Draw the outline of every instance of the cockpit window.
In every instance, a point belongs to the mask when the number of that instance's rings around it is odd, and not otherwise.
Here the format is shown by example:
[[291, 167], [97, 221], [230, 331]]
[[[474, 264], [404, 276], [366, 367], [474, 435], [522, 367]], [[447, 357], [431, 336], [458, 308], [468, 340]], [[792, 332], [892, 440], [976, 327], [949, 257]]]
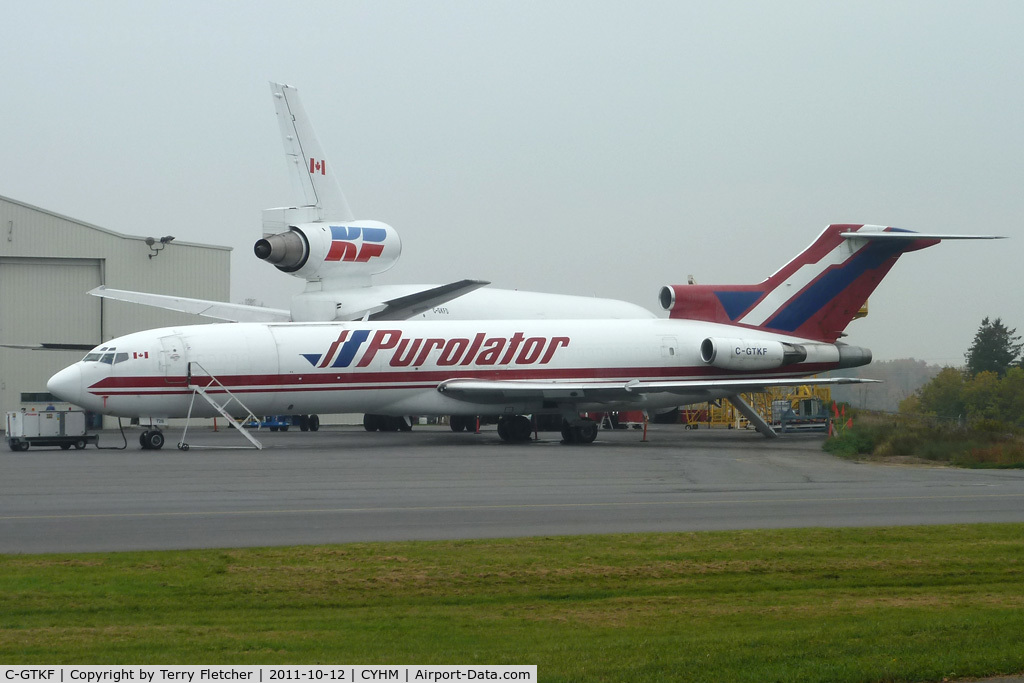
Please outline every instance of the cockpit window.
[[116, 347], [109, 347], [104, 346], [88, 353], [83, 360], [83, 362], [102, 362], [108, 364], [118, 363], [128, 359], [128, 353], [119, 353], [115, 354]]

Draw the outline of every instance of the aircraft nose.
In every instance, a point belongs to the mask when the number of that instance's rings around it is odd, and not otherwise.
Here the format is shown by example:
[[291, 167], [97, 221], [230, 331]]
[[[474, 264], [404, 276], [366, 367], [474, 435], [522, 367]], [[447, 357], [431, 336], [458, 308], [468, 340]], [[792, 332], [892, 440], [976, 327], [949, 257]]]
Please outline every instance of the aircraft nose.
[[81, 368], [76, 364], [59, 371], [46, 382], [48, 391], [63, 401], [78, 405], [82, 404], [82, 389], [83, 385]]

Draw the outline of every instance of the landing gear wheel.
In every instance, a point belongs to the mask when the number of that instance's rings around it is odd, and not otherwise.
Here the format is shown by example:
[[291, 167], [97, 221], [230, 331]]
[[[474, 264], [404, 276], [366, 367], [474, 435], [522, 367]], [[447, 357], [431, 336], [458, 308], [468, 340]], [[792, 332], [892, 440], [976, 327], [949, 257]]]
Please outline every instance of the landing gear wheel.
[[508, 440], [512, 442], [520, 443], [529, 441], [532, 433], [532, 424], [529, 418], [523, 415], [518, 415], [508, 419], [507, 426]]
[[140, 444], [144, 450], [158, 450], [162, 448], [165, 442], [165, 438], [161, 430], [145, 430], [140, 436]]
[[377, 431], [381, 428], [380, 421], [377, 415], [373, 414], [364, 414], [363, 419], [363, 426], [366, 432], [372, 432]]
[[589, 444], [595, 441], [598, 433], [598, 428], [597, 423], [592, 420], [587, 419], [580, 424], [573, 427], [577, 442], [581, 444]]
[[505, 442], [509, 442], [510, 440], [508, 421], [507, 418], [502, 417], [498, 420], [497, 427], [497, 431], [499, 436], [501, 440]]
[[309, 416], [303, 415], [299, 417], [298, 423], [300, 430], [303, 432], [309, 431]]
[[313, 432], [318, 432], [320, 425], [320, 420], [317, 414], [308, 416], [308, 422], [309, 430]]
[[584, 419], [571, 425], [568, 421], [563, 421], [562, 434], [564, 444], [589, 444], [596, 440], [598, 432], [598, 424], [594, 421], [590, 419]]
[[566, 420], [563, 420], [561, 429], [562, 443], [567, 444], [576, 444], [576, 435], [575, 431]]

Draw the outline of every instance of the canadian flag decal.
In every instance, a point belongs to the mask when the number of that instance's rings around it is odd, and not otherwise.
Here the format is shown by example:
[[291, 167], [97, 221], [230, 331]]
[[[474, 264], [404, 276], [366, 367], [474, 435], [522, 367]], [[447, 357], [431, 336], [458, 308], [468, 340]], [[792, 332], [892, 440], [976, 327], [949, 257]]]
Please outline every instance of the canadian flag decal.
[[322, 175], [326, 175], [326, 160], [317, 160], [314, 158], [310, 158], [310, 173], [314, 174], [318, 172]]

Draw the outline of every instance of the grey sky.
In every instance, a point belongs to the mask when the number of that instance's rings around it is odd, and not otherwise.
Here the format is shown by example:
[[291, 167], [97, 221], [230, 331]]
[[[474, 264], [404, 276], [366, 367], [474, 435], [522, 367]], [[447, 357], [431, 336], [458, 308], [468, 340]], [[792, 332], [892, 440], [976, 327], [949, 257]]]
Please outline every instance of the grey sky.
[[470, 276], [491, 280], [495, 286], [621, 298], [656, 310], [658, 288], [693, 275], [704, 284], [758, 282], [807, 245], [829, 222], [874, 223], [922, 231], [1005, 234], [1014, 240], [947, 244], [905, 256], [871, 299], [869, 318], [851, 324], [849, 341], [870, 347], [878, 358], [914, 357], [957, 365], [986, 314], [1024, 330], [1019, 268], [1024, 259], [1024, 47], [1024, 4], [1017, 2], [720, 2], [716, 3], [512, 2], [56, 2], [7, 5], [0, 51], [7, 93], [0, 114], [0, 194], [126, 233], [234, 246], [232, 300], [251, 297], [281, 308], [302, 284], [254, 260], [250, 247], [260, 233], [260, 209], [293, 203], [267, 82], [274, 79], [297, 86], [328, 156], [340, 171], [347, 198], [357, 217], [387, 221], [403, 236], [403, 258], [381, 281], [437, 283]]

